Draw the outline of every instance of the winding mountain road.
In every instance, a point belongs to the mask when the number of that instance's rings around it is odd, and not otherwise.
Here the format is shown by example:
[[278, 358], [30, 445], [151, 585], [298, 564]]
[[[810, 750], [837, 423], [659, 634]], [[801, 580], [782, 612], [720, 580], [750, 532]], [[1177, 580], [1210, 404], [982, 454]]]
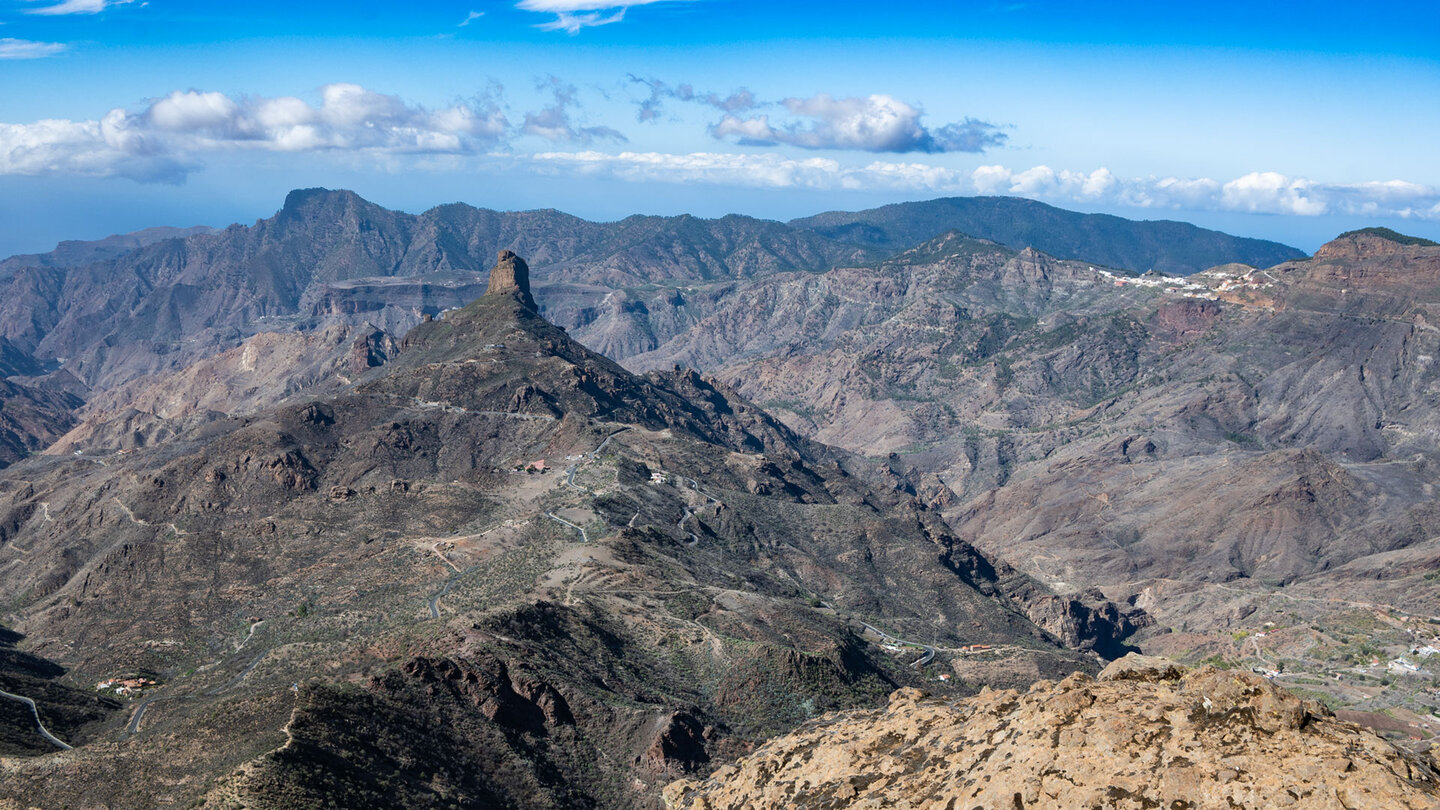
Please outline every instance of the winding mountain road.
[[185, 696], [154, 696], [143, 698], [137, 705], [125, 730], [124, 736], [132, 736], [138, 733], [142, 719], [151, 704], [160, 700], [177, 699]]
[[584, 528], [559, 517], [551, 512], [544, 512], [545, 516], [549, 518], [565, 525], [579, 532], [581, 536], [581, 542], [589, 543], [587, 531]]
[[881, 637], [884, 641], [901, 646], [920, 647], [923, 651], [922, 657], [910, 665], [916, 668], [922, 668], [933, 660], [936, 654], [936, 648], [918, 642], [908, 641], [891, 635], [862, 620], [854, 619], [866, 629]]
[[564, 482], [566, 486], [570, 488], [585, 494], [590, 494], [589, 490], [579, 486], [574, 483], [574, 479], [577, 469], [578, 464], [572, 464], [566, 469]]
[[693, 546], [699, 543], [700, 538], [695, 532], [688, 532], [685, 528], [685, 523], [695, 516], [695, 513], [687, 506], [681, 519], [677, 524], [677, 528], [682, 532], [687, 533], [691, 539], [688, 545]]
[[446, 580], [441, 590], [429, 598], [428, 605], [431, 619], [440, 619], [440, 614], [438, 607], [438, 602], [441, 597], [447, 595], [459, 574], [457, 573]]
[[[130, 720], [122, 734], [122, 739], [133, 736], [138, 733], [144, 717], [151, 704], [164, 700], [185, 700], [195, 697], [195, 695], [156, 695], [143, 698], [136, 704]], [[272, 650], [266, 649], [252, 658], [244, 669], [227, 683], [205, 693], [209, 697], [217, 696], [239, 685]], [[243, 649], [254, 637], [257, 629], [267, 622], [262, 619], [252, 623], [246, 636], [236, 650]]]
[[[662, 470], [663, 474], [679, 482], [681, 490], [688, 481], [691, 489], [714, 505], [723, 506], [722, 502], [714, 496], [700, 489], [696, 479]], [[695, 512], [686, 505], [682, 518], [677, 524], [677, 529], [691, 538], [687, 545], [693, 546], [699, 543], [700, 537], [695, 532], [689, 531], [685, 528], [685, 523], [696, 516]]]
[[230, 681], [220, 687], [205, 693], [209, 696], [216, 696], [237, 686], [250, 674], [265, 657], [269, 654], [270, 650], [266, 649], [254, 657], [243, 670]]
[[252, 623], [246, 636], [237, 648], [237, 651], [245, 646], [254, 636], [256, 629], [266, 622], [262, 619]]
[[[588, 495], [593, 494], [591, 490], [575, 484], [574, 480], [579, 464], [578, 462], [568, 466], [565, 471], [564, 483], [567, 487]], [[606, 437], [595, 449], [584, 455], [587, 462], [593, 462], [616, 435], [628, 431], [630, 427], [624, 427]]]
[[0, 690], [0, 697], [6, 698], [27, 704], [30, 708], [35, 720], [39, 733], [49, 741], [63, 750], [72, 750], [72, 746], [54, 736], [44, 725], [40, 717], [36, 703], [30, 698]]

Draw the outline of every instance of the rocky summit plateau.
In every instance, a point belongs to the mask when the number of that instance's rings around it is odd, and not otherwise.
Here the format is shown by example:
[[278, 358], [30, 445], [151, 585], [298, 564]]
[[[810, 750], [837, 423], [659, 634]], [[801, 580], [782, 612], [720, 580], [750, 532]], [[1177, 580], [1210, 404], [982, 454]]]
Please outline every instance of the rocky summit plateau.
[[0, 808], [237, 808], [1204, 807], [1435, 807], [1439, 629], [1440, 246], [1377, 228], [1344, 234], [1314, 254], [1185, 226], [1073, 214], [1026, 201], [971, 197], [790, 221], [640, 217], [598, 224], [553, 211], [505, 213], [447, 204], [415, 216], [386, 210], [346, 191], [293, 191], [275, 217], [222, 229], [158, 229], [6, 260], [0, 285]]
[[839, 714], [800, 728], [702, 780], [677, 781], [666, 788], [667, 806], [681, 810], [806, 807], [1025, 808], [1155, 808], [1264, 807], [1422, 810], [1440, 802], [1440, 775], [1431, 761], [1419, 760], [1256, 675], [1230, 673], [1208, 667], [1186, 672], [1167, 661], [1130, 656], [1110, 664], [1096, 679], [1079, 672], [1057, 682], [1040, 680], [1024, 691], [988, 691], [960, 701], [936, 700], [913, 688], [895, 691], [884, 709]]

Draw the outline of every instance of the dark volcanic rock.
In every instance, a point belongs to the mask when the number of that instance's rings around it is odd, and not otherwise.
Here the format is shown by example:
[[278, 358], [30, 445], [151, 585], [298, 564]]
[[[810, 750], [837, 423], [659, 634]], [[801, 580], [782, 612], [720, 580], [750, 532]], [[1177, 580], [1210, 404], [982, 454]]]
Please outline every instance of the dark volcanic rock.
[[676, 776], [695, 771], [711, 760], [705, 749], [705, 728], [701, 722], [684, 712], [672, 713], [641, 758], [641, 764], [653, 773]]

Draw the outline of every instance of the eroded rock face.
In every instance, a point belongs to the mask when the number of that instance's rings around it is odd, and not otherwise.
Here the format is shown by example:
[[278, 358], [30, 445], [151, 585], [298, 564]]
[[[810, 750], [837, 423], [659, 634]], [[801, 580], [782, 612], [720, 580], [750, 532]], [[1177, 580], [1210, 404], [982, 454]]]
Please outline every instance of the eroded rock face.
[[575, 721], [567, 702], [561, 694], [547, 683], [528, 673], [515, 671], [503, 661], [495, 658], [485, 658], [475, 661], [460, 661], [422, 657], [409, 660], [403, 667], [404, 673], [426, 685], [430, 695], [449, 690], [473, 703], [486, 718], [508, 728], [543, 733], [546, 728], [562, 725], [573, 725]]
[[1321, 246], [1314, 254], [1314, 258], [1322, 260], [1341, 259], [1361, 259], [1405, 253], [1413, 246], [1375, 234], [1360, 232], [1351, 232], [1343, 235]]
[[518, 294], [521, 300], [532, 312], [538, 309], [530, 290], [529, 269], [525, 261], [512, 251], [503, 250], [498, 253], [497, 263], [491, 270], [485, 295], [506, 294]]
[[686, 712], [674, 712], [664, 723], [641, 758], [641, 764], [652, 773], [667, 773], [675, 775], [694, 771], [711, 761], [706, 749], [706, 727], [698, 720]]
[[754, 754], [702, 781], [679, 781], [666, 788], [665, 799], [672, 810], [803, 807], [1028, 808], [1440, 808], [1435, 763], [1416, 760], [1369, 731], [1337, 720], [1319, 704], [1303, 701], [1257, 676], [1205, 667], [1184, 673], [1168, 661], [1130, 656], [1113, 664], [1096, 680], [1078, 673], [1059, 682], [1039, 681], [1026, 692], [988, 690], [955, 705], [927, 699], [918, 689], [898, 689], [885, 710], [846, 714], [769, 742]]

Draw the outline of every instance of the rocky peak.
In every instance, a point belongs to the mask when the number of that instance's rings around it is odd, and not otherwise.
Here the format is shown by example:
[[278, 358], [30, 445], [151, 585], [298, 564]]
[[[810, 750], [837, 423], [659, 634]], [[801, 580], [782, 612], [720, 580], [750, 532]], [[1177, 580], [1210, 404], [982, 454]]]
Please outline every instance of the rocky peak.
[[507, 294], [516, 294], [524, 305], [532, 311], [538, 310], [530, 291], [528, 264], [511, 250], [501, 250], [498, 255], [497, 262], [490, 272], [486, 295]]
[[1056, 261], [1050, 256], [1032, 247], [1025, 247], [1002, 268], [1002, 282], [1020, 285], [1030, 285], [1049, 283]]
[[1347, 232], [1320, 247], [1313, 256], [1317, 259], [1359, 259], [1413, 252], [1415, 247], [1436, 247], [1437, 243], [1430, 240], [1404, 235], [1387, 228], [1376, 227]]
[[376, 208], [373, 203], [368, 202], [352, 191], [320, 188], [294, 189], [287, 195], [279, 214], [292, 217], [309, 218], [357, 208]]
[[674, 782], [664, 791], [668, 807], [678, 810], [800, 807], [900, 807], [922, 796], [933, 807], [1071, 807], [1144, 808], [1274, 807], [1309, 808], [1435, 808], [1440, 793], [1435, 763], [1407, 754], [1372, 732], [1338, 720], [1319, 704], [1301, 700], [1260, 676], [1205, 667], [1189, 671], [1162, 659], [1128, 658], [1111, 665], [1097, 680], [1078, 672], [1058, 683], [1041, 680], [1025, 692], [983, 690], [979, 695], [957, 703], [928, 699], [917, 689], [897, 690], [884, 710], [844, 714], [771, 741], [735, 765], [720, 768], [708, 780]]

